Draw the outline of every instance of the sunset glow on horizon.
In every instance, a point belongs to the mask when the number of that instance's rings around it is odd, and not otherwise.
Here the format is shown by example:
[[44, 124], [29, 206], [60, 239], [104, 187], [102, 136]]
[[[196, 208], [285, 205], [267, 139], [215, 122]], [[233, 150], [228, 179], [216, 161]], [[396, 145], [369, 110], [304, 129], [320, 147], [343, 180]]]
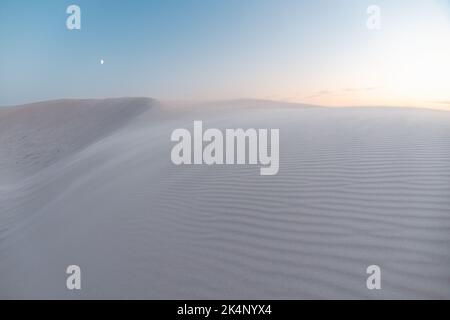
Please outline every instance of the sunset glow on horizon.
[[[427, 107], [450, 110], [450, 0], [378, 1], [301, 1], [297, 0], [227, 1], [209, 1], [193, 0], [188, 3], [175, 0], [154, 2], [137, 2], [122, 8], [121, 1], [93, 1], [79, 0], [78, 4], [82, 11], [82, 29], [69, 31], [65, 27], [65, 8], [72, 3], [68, 1], [52, 2], [2, 1], [0, 13], [0, 38], [3, 46], [0, 55], [0, 105], [5, 105], [69, 97], [147, 96], [159, 99], [199, 99], [206, 100], [244, 98], [266, 99], [331, 106], [396, 106]], [[372, 5], [380, 7], [380, 30], [369, 30], [366, 24], [368, 17], [367, 8]]]

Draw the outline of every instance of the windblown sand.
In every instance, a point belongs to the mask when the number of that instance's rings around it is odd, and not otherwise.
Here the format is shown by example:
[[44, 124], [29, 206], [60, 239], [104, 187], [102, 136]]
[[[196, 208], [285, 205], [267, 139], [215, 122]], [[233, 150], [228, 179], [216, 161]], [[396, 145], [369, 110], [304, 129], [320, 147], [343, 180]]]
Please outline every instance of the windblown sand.
[[[0, 109], [0, 298], [158, 298], [185, 299], [208, 298], [258, 299], [347, 298], [450, 298], [450, 112], [401, 108], [324, 108], [254, 101], [241, 101], [179, 106], [143, 98], [97, 100], [62, 100]], [[176, 128], [192, 129], [194, 120], [202, 120], [205, 128], [280, 128], [280, 172], [274, 176], [259, 176], [259, 166], [238, 165], [222, 166], [176, 166], [170, 161], [171, 133]], [[82, 271], [82, 290], [66, 290], [66, 266], [78, 264]], [[382, 290], [366, 289], [366, 267], [373, 264], [380, 265], [382, 272]]]

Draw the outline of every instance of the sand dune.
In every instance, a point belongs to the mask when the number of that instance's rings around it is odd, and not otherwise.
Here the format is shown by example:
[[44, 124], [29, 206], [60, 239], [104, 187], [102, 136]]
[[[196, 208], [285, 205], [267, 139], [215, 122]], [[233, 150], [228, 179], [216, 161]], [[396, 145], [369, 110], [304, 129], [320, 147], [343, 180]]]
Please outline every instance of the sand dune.
[[82, 100], [61, 100], [36, 103], [28, 105], [0, 109], [0, 131], [1, 159], [0, 168], [2, 177], [12, 173], [20, 177], [32, 174], [43, 168], [56, 162], [70, 154], [91, 144], [119, 128], [151, 106], [152, 100], [145, 98], [123, 98], [121, 99]]
[[[171, 105], [148, 99], [127, 98], [100, 100], [63, 100], [9, 108], [0, 112], [0, 297], [5, 298], [290, 298], [450, 298], [450, 112], [400, 108], [326, 108], [245, 100], [194, 105]], [[274, 176], [259, 176], [259, 166], [175, 166], [170, 160], [170, 133], [177, 128], [191, 128], [194, 120], [202, 120], [205, 126], [217, 128], [280, 128], [280, 172]], [[68, 291], [65, 286], [65, 267], [75, 263], [82, 268], [82, 291]], [[382, 290], [369, 291], [366, 287], [366, 267], [373, 263], [382, 267]]]

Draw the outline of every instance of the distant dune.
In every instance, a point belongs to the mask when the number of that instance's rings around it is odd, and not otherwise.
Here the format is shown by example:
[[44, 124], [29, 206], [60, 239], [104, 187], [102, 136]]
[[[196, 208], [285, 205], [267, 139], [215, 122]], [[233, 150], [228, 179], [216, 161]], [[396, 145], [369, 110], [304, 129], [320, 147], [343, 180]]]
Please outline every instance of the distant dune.
[[[96, 100], [60, 100], [0, 109], [0, 298], [183, 298], [281, 299], [322, 298], [450, 298], [450, 112], [407, 108], [325, 108], [249, 100], [183, 105], [176, 105], [143, 98]], [[205, 126], [217, 128], [280, 128], [280, 172], [274, 176], [260, 176], [258, 166], [176, 166], [170, 161], [171, 133], [175, 128], [192, 128], [193, 120], [202, 120]], [[82, 291], [70, 291], [65, 288], [66, 266], [78, 264], [82, 271]], [[366, 267], [374, 263], [382, 268], [382, 290], [366, 290]]]

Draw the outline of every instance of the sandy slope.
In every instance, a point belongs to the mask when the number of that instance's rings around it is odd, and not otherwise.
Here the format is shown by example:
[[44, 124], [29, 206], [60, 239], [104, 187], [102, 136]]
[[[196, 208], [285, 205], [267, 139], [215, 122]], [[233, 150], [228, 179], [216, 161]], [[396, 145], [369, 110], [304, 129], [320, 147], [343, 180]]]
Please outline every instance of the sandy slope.
[[[377, 108], [329, 109], [250, 101], [238, 101], [197, 106], [174, 106], [159, 104], [151, 100], [131, 99], [60, 101], [10, 108], [0, 112], [0, 298], [380, 298], [450, 298], [450, 113], [430, 110]], [[205, 127], [230, 128], [280, 128], [280, 173], [275, 176], [260, 176], [258, 166], [174, 166], [170, 160], [170, 133], [177, 128], [192, 128], [193, 120], [203, 120]], [[75, 292], [65, 289], [65, 267], [77, 263], [82, 269], [82, 290]], [[366, 290], [366, 267], [372, 263], [382, 267], [382, 291]]]
[[149, 107], [151, 100], [144, 98], [124, 98], [120, 99], [88, 100], [61, 100], [36, 103], [28, 105], [0, 109], [0, 143], [1, 147], [0, 172], [2, 177], [14, 174], [16, 178], [30, 175], [91, 144], [121, 127], [131, 119], [143, 112]]

